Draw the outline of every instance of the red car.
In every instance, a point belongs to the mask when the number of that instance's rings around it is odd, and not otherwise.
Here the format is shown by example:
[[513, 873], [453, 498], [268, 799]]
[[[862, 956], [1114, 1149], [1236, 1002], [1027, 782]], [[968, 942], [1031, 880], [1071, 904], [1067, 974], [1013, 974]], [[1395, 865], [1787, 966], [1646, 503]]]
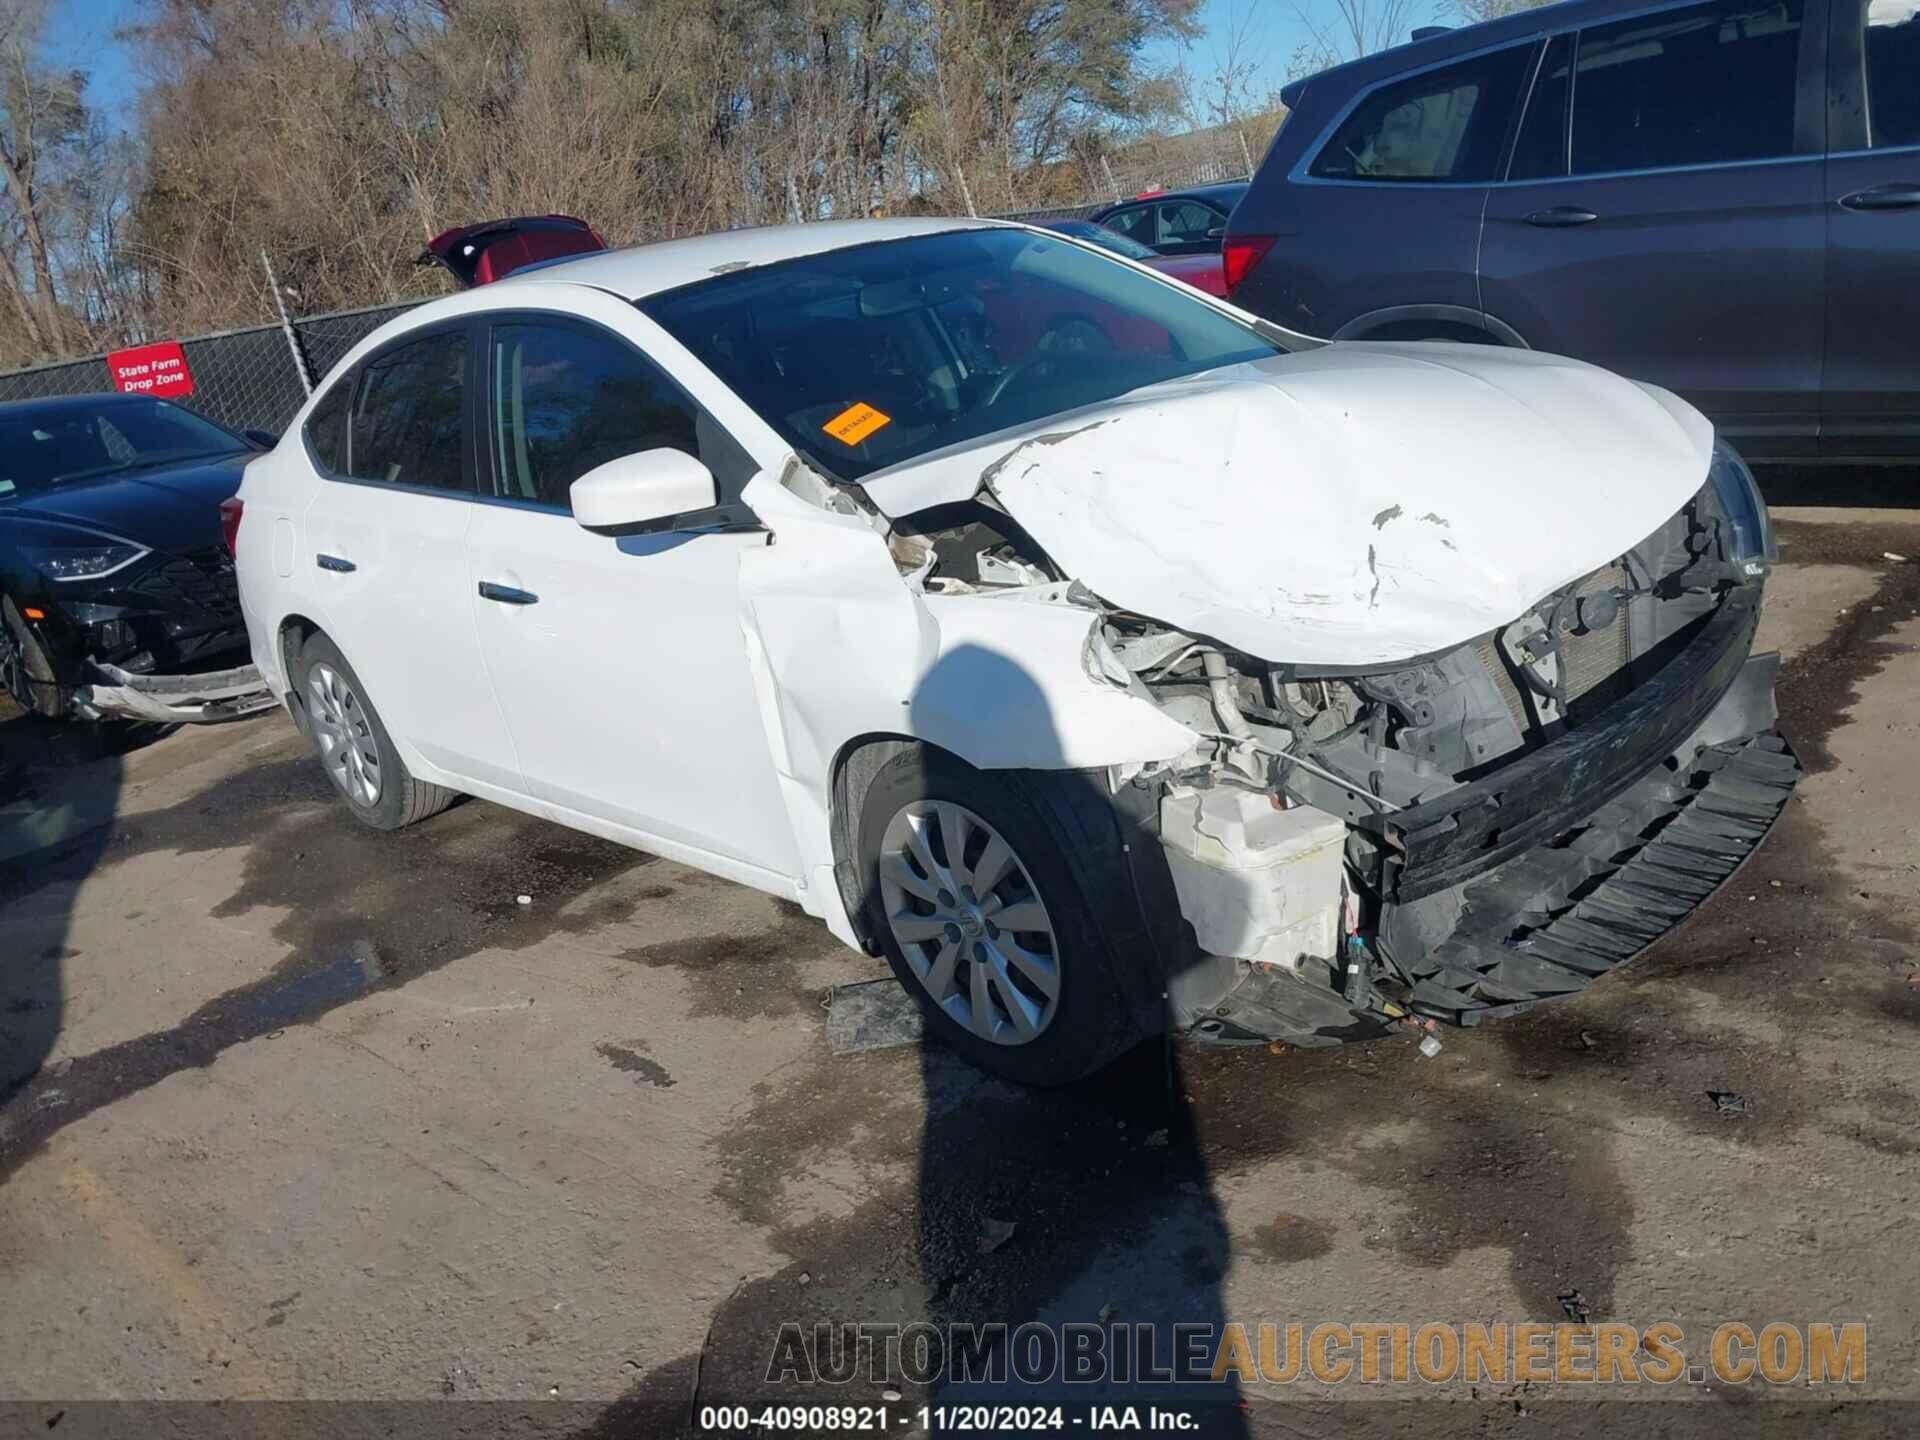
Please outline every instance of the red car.
[[1222, 257], [1218, 252], [1208, 254], [1162, 255], [1141, 243], [1093, 221], [1068, 219], [1042, 222], [1042, 227], [1092, 243], [1119, 255], [1139, 261], [1212, 295], [1224, 298], [1227, 291]]
[[572, 216], [552, 214], [491, 221], [451, 228], [432, 238], [417, 265], [442, 264], [467, 288], [488, 284], [528, 265], [606, 249], [605, 241], [591, 225]]

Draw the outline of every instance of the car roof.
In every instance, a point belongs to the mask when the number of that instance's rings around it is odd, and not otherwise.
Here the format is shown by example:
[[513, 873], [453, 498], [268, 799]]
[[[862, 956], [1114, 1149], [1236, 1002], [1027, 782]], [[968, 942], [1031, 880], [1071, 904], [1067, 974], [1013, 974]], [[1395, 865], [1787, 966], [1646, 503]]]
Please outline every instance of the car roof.
[[735, 230], [581, 255], [523, 268], [485, 288], [507, 296], [515, 285], [525, 283], [565, 283], [591, 286], [633, 301], [733, 270], [798, 258], [862, 244], [1001, 225], [997, 221], [940, 217], [835, 221]]
[[1127, 198], [1105, 207], [1103, 212], [1142, 203], [1191, 198], [1223, 200], [1228, 199], [1237, 200], [1250, 186], [1250, 180], [1238, 180], [1160, 191], [1148, 192]]
[[1458, 27], [1435, 28], [1433, 32], [1288, 83], [1281, 93], [1290, 105], [1296, 105], [1305, 89], [1331, 84], [1356, 88], [1388, 76], [1528, 38], [1638, 14], [1659, 6], [1660, 0], [1555, 0], [1484, 21]]

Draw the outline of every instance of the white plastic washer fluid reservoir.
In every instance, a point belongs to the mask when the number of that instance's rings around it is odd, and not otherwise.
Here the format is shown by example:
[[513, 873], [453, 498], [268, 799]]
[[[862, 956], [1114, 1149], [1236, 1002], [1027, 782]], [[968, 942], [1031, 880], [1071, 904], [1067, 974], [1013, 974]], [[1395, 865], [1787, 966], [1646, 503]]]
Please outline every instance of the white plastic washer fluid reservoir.
[[1303, 958], [1331, 959], [1338, 954], [1342, 867], [1347, 826], [1343, 820], [1309, 808], [1275, 809], [1267, 793], [1231, 786], [1207, 788], [1171, 787], [1162, 799], [1162, 835], [1181, 906], [1204, 951], [1295, 969]]

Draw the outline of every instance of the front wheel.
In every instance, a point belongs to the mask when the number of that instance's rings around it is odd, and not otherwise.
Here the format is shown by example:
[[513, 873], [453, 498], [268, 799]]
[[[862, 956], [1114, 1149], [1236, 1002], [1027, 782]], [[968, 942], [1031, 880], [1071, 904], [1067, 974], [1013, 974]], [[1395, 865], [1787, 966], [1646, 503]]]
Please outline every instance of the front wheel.
[[870, 922], [899, 981], [916, 997], [932, 1033], [980, 1067], [1009, 1079], [1039, 1086], [1063, 1085], [1097, 1071], [1141, 1039], [1122, 1002], [1115, 963], [1095, 919], [1095, 906], [1124, 893], [1129, 879], [1067, 852], [1045, 820], [1045, 785], [1080, 783], [1079, 777], [978, 771], [940, 753], [915, 746], [888, 761], [875, 775], [864, 797], [857, 831]]
[[23, 711], [45, 719], [60, 719], [69, 715], [73, 694], [72, 689], [57, 682], [51, 660], [10, 597], [0, 603], [0, 684]]
[[413, 778], [358, 679], [340, 651], [326, 635], [315, 632], [301, 648], [296, 679], [308, 726], [324, 770], [361, 822], [375, 829], [394, 831], [445, 809], [457, 795], [444, 787]]

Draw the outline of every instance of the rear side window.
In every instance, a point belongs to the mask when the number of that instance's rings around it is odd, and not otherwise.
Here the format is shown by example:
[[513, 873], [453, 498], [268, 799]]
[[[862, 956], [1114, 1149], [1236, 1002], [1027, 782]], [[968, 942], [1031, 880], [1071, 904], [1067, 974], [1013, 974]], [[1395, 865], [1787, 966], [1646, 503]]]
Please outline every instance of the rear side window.
[[1321, 178], [1400, 183], [1483, 182], [1493, 179], [1512, 113], [1535, 49], [1526, 43], [1418, 74], [1373, 91], [1352, 111], [1313, 161], [1308, 173]]
[[1571, 91], [1573, 36], [1563, 34], [1551, 40], [1538, 73], [1517, 138], [1509, 169], [1509, 179], [1515, 181], [1566, 176], [1567, 172], [1568, 107]]
[[1872, 148], [1920, 145], [1920, 7], [1909, 0], [1867, 0], [1864, 50], [1868, 99], [1868, 136]]
[[304, 428], [304, 434], [312, 457], [323, 470], [340, 473], [343, 467], [343, 446], [349, 404], [357, 375], [350, 374], [339, 379], [313, 408]]
[[1717, 4], [1660, 12], [1585, 30], [1580, 35], [1573, 85], [1571, 173], [1578, 175], [1725, 163], [1781, 157], [1794, 154], [1794, 110], [1803, 0], [1726, 0]]
[[616, 337], [580, 327], [528, 322], [493, 326], [491, 430], [497, 486], [503, 496], [568, 509], [572, 482], [608, 460], [651, 449], [672, 448], [697, 457], [713, 472], [724, 498], [735, 495], [752, 470], [744, 451], [649, 359]]
[[465, 371], [468, 340], [462, 331], [433, 334], [388, 350], [365, 363], [349, 424], [347, 476], [398, 485], [441, 490], [467, 490], [463, 461]]

